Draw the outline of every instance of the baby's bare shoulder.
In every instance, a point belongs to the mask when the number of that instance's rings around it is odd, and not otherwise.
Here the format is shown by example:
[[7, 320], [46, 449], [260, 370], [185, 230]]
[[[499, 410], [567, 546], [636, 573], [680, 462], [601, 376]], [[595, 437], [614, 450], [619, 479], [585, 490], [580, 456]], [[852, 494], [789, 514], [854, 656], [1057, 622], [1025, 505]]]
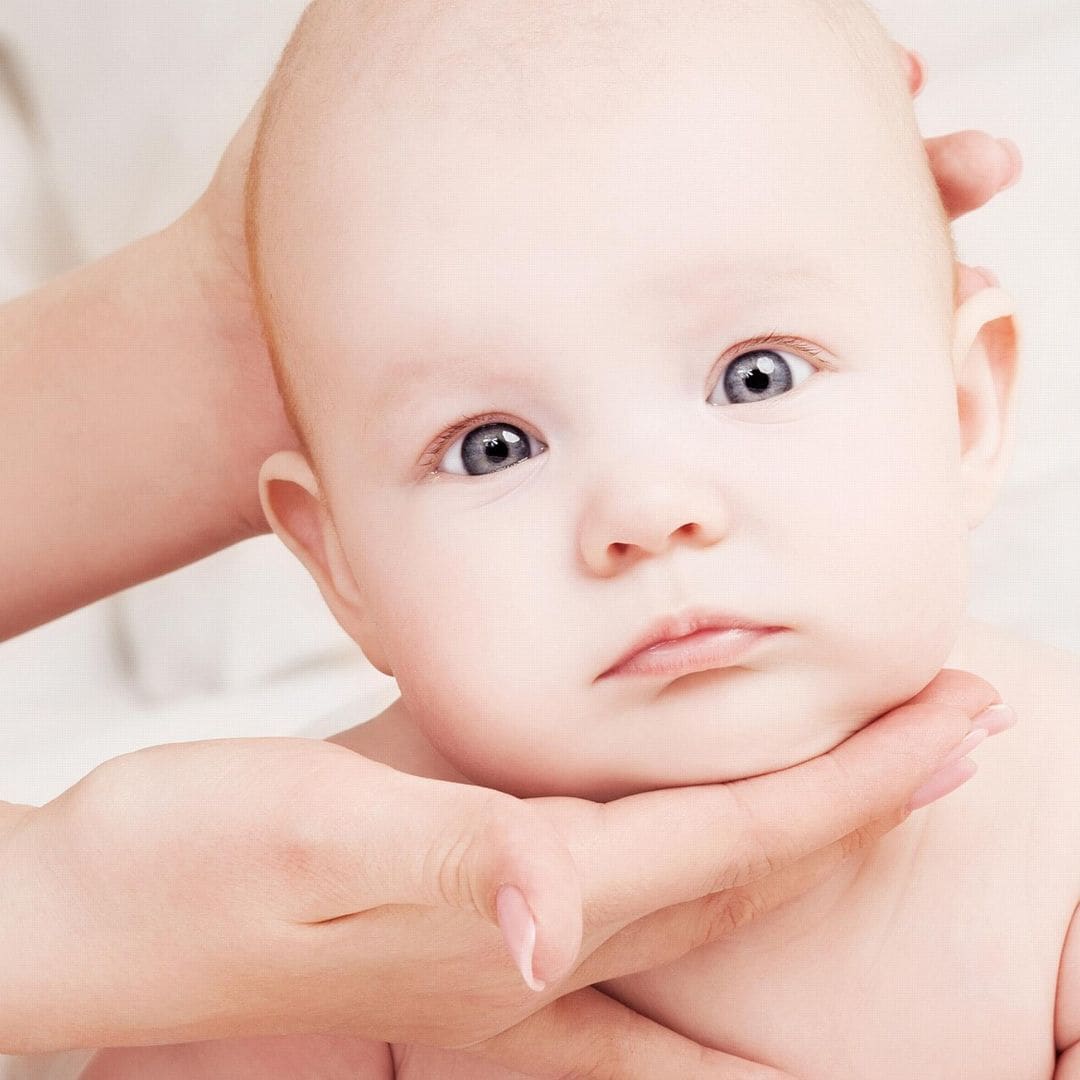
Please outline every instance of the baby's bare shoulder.
[[949, 665], [983, 676], [1018, 714], [1017, 726], [979, 745], [972, 756], [978, 763], [978, 775], [954, 795], [936, 804], [926, 850], [996, 859], [1003, 867], [1024, 860], [1037, 862], [1045, 911], [1073, 906], [1080, 897], [1080, 720], [1080, 657], [1068, 651], [989, 624], [969, 622]]
[[1034, 704], [1053, 704], [1070, 695], [1080, 703], [1080, 653], [1076, 653], [998, 626], [976, 620], [968, 620], [957, 652], [953, 658], [956, 665], [996, 680], [995, 685], [1005, 700], [1012, 704], [1017, 700]]
[[979, 761], [981, 783], [971, 785], [973, 794], [978, 789], [992, 789], [1001, 811], [1015, 814], [1018, 821], [1027, 817], [1035, 831], [1036, 845], [1061, 844], [1059, 854], [1080, 853], [1080, 754], [1080, 654], [986, 624], [974, 624], [970, 648], [958, 657], [959, 665], [987, 679], [1018, 715], [1017, 727], [997, 739], [991, 740], [975, 755]]

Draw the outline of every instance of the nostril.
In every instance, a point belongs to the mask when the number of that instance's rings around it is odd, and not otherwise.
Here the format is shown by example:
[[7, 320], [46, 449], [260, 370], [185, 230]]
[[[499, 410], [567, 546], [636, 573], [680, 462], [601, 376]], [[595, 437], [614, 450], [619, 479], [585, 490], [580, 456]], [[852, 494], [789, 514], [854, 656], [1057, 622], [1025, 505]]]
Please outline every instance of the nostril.
[[700, 524], [695, 522], [691, 522], [681, 526], [673, 532], [673, 537], [687, 539], [693, 541], [697, 541], [702, 531]]

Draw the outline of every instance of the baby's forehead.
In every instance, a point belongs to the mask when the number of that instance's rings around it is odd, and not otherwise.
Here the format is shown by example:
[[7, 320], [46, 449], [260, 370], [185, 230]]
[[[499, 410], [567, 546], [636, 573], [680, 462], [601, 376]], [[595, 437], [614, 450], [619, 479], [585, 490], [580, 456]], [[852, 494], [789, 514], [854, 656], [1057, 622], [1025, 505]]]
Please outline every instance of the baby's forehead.
[[[375, 4], [322, 0], [313, 6], [307, 38], [319, 47], [303, 49], [310, 82], [326, 102], [328, 87], [337, 87], [349, 109], [373, 105], [381, 115], [493, 118], [497, 116], [616, 115], [634, 99], [651, 98], [658, 114], [672, 115], [672, 106], [718, 92], [729, 70], [745, 71], [747, 58], [759, 84], [814, 90], [827, 66], [865, 67], [863, 74], [888, 75], [872, 63], [884, 32], [862, 0], [687, 0], [674, 7], [666, 0], [641, 0], [633, 4], [597, 5], [576, 0], [538, 4], [533, 0], [383, 0]], [[792, 45], [803, 55], [803, 63], [790, 63]]]
[[[282, 334], [284, 362], [302, 372], [321, 355], [314, 336], [381, 333], [374, 318], [350, 318], [353, 311], [390, 315], [403, 298], [427, 310], [435, 302], [476, 304], [476, 324], [488, 327], [505, 312], [572, 314], [574, 297], [545, 304], [538, 288], [571, 284], [590, 254], [639, 259], [643, 252], [727, 256], [766, 254], [780, 261], [789, 250], [891, 258], [901, 252], [948, 254], [948, 226], [929, 170], [895, 47], [862, 0], [647, 0], [631, 4], [537, 3], [533, 0], [388, 0], [377, 5], [345, 0], [316, 0], [277, 73], [250, 188], [256, 275], [270, 328]], [[483, 280], [466, 296], [453, 266], [463, 256], [480, 269]], [[523, 260], [506, 274], [491, 269], [505, 258]], [[601, 318], [603, 309], [581, 302], [576, 309]]]
[[326, 0], [312, 10], [323, 13], [279, 71], [260, 170], [269, 181], [256, 185], [259, 223], [285, 217], [287, 235], [350, 217], [364, 220], [340, 235], [371, 250], [387, 231], [421, 246], [452, 223], [496, 242], [489, 218], [468, 220], [488, 208], [495, 217], [514, 198], [512, 245], [534, 230], [542, 231], [565, 210], [566, 230], [602, 242], [603, 219], [621, 216], [627, 240], [650, 225], [638, 211], [682, 196], [682, 184], [692, 180], [703, 200], [722, 199], [751, 226], [757, 224], [747, 203], [757, 200], [769, 228], [819, 215], [822, 190], [832, 184], [837, 202], [852, 203], [844, 189], [874, 176], [885, 179], [878, 206], [898, 196], [912, 177], [894, 163], [912, 164], [915, 141], [865, 91], [860, 65], [882, 57], [874, 76], [906, 103], [898, 65], [878, 24], [878, 53], [849, 49], [823, 12], [828, 6], [862, 12], [872, 23], [861, 32], [872, 38], [875, 23], [859, 0], [691, 0], [675, 14], [655, 0], [603, 9], [584, 4], [538, 5], [531, 0], [395, 1], [392, 17], [356, 17], [356, 5]]

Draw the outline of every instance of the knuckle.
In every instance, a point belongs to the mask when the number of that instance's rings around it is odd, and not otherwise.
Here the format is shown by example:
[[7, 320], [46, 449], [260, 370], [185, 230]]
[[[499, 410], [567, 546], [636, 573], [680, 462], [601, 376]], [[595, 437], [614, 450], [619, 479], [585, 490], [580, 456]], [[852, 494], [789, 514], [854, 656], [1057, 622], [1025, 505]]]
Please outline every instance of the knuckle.
[[475, 848], [474, 834], [457, 832], [432, 846], [426, 858], [433, 862], [432, 872], [426, 879], [435, 881], [440, 901], [449, 908], [465, 902], [476, 906], [473, 886], [469, 872], [471, 853]]
[[733, 845], [725, 855], [722, 864], [707, 891], [712, 894], [731, 889], [769, 875], [776, 869], [775, 859], [763, 834], [762, 826], [749, 805], [739, 794], [737, 783], [727, 787], [734, 810], [732, 821], [735, 839]]
[[460, 822], [455, 822], [442, 833], [430, 847], [426, 856], [425, 880], [435, 881], [440, 900], [451, 906], [466, 905], [482, 915], [489, 914], [490, 903], [477, 892], [483, 875], [474, 872], [490, 858], [491, 852], [505, 850], [511, 842], [512, 829], [506, 817], [507, 809], [503, 799], [494, 794], [478, 803], [473, 820], [463, 829]]
[[703, 902], [699, 937], [703, 944], [731, 935], [741, 927], [753, 922], [765, 912], [765, 906], [758, 890], [751, 888], [741, 888], [707, 897]]
[[903, 820], [903, 813], [895, 813], [868, 822], [858, 827], [837, 842], [840, 854], [844, 858], [854, 854], [875, 843], [892, 828]]

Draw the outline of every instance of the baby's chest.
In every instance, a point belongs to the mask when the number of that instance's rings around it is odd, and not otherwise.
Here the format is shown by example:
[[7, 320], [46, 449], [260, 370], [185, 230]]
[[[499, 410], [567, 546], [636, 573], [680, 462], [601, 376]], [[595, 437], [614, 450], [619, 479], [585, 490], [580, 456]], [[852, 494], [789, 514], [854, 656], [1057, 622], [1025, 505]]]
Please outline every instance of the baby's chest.
[[786, 1070], [806, 1080], [936, 1080], [1050, 1080], [1054, 1070], [1053, 1026], [1056, 978], [1062, 943], [1075, 900], [1055, 865], [1045, 865], [1035, 856], [940, 856], [927, 856], [893, 909], [832, 918], [807, 934], [770, 942], [766, 933], [742, 942], [709, 945], [666, 967], [605, 984], [605, 989], [633, 1008], [702, 1043]]

